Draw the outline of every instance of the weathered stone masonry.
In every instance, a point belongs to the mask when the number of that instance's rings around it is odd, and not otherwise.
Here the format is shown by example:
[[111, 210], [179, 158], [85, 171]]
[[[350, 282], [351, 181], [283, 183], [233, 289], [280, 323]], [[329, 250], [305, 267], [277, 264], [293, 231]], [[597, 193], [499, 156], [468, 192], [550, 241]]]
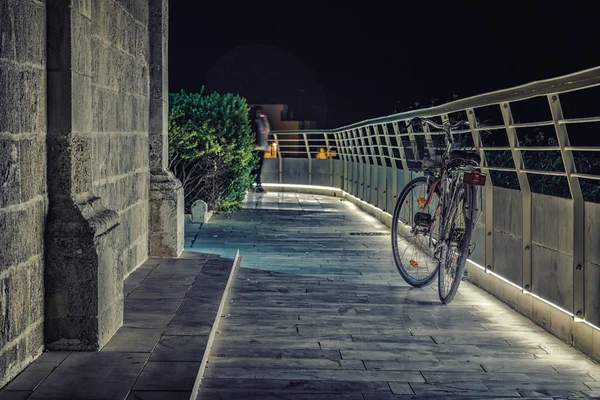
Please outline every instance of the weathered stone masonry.
[[43, 348], [44, 294], [44, 223], [48, 201], [46, 183], [46, 10], [44, 2], [32, 0], [2, 0], [0, 4], [0, 387], [42, 352]]
[[181, 185], [167, 170], [167, 86], [168, 1], [161, 0], [1, 0], [0, 5], [0, 388], [45, 349], [97, 350], [106, 343], [123, 322], [123, 279], [149, 256], [179, 256], [183, 247], [183, 218]]

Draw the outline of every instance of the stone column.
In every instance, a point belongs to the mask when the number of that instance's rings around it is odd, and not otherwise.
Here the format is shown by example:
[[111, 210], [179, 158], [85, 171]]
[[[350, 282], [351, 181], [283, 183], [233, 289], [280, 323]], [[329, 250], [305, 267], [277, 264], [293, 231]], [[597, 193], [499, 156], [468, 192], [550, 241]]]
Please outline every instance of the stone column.
[[47, 161], [49, 206], [46, 235], [45, 302], [45, 339], [47, 348], [55, 350], [97, 350], [103, 346], [123, 323], [123, 273], [119, 267], [115, 233], [119, 218], [116, 212], [105, 207], [102, 200], [92, 193], [92, 61], [91, 38], [91, 2], [84, 0], [47, 0], [48, 90], [48, 130], [47, 137], [48, 157]]
[[151, 257], [177, 257], [182, 253], [184, 244], [184, 201], [182, 185], [168, 169], [168, 18], [168, 0], [149, 0], [149, 13], [150, 67], [149, 158], [151, 178], [150, 189], [150, 218], [149, 253]]

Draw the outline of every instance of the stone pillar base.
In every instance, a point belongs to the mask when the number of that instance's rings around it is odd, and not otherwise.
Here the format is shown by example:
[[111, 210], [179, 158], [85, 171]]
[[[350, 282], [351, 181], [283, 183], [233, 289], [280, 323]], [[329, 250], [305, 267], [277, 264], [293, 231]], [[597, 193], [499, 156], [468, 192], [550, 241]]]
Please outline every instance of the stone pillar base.
[[45, 334], [46, 348], [53, 350], [86, 351], [96, 351], [105, 345], [123, 323], [124, 298], [123, 293], [123, 272], [117, 249], [119, 230], [115, 229], [119, 224], [119, 217], [117, 213], [104, 207], [99, 198], [91, 196], [85, 197], [74, 202], [70, 199], [56, 199], [50, 207], [46, 232], [46, 248], [45, 295], [46, 305]]
[[180, 256], [184, 248], [184, 194], [181, 182], [168, 170], [162, 170], [157, 173], [151, 172], [150, 193], [150, 219], [149, 252], [150, 257], [175, 258]]

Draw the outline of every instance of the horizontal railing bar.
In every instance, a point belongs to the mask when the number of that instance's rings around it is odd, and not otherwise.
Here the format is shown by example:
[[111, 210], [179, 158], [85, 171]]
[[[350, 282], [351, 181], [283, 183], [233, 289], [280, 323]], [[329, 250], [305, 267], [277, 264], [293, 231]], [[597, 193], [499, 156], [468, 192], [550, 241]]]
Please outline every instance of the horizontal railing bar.
[[[521, 146], [514, 148], [521, 151], [560, 151], [560, 147], [556, 146]], [[584, 151], [595, 152], [600, 151], [600, 146], [569, 146], [564, 148], [564, 150], [573, 151]], [[486, 146], [478, 148], [481, 150], [486, 151], [509, 151], [512, 149], [507, 146]], [[348, 149], [352, 148], [357, 149], [374, 149], [374, 147], [366, 145], [357, 145], [359, 146], [345, 147], [340, 147], [339, 149]], [[309, 147], [327, 148], [326, 144], [315, 144], [309, 143]], [[284, 148], [295, 147], [286, 144], [280, 144], [279, 148]], [[409, 145], [404, 145], [403, 148], [412, 148], [416, 146], [412, 143]], [[424, 146], [431, 145], [434, 143], [426, 142], [419, 142]], [[399, 149], [398, 145], [385, 148], [394, 149]], [[336, 146], [330, 146], [331, 149], [338, 149]], [[289, 142], [300, 143], [295, 141], [287, 141]], [[282, 140], [278, 141], [282, 143]]]
[[486, 165], [485, 168], [489, 170], [507, 172], [516, 172], [516, 169], [514, 168], [502, 167], [498, 167]]
[[416, 131], [411, 133], [406, 132], [402, 132], [397, 135], [402, 137], [409, 136], [423, 136], [427, 134], [429, 135], [433, 134], [434, 135], [442, 135], [442, 133], [434, 132], [426, 132], [428, 133]]
[[[556, 146], [521, 146], [514, 148], [521, 151], [560, 151], [560, 147]], [[586, 151], [595, 152], [600, 151], [600, 146], [568, 146], [564, 148], [564, 150], [573, 151]], [[489, 151], [509, 151], [512, 149], [508, 146], [484, 146], [479, 148], [480, 150]], [[362, 145], [346, 147], [344, 146], [338, 148], [341, 149], [348, 149], [352, 148], [357, 149], [374, 149], [374, 146]], [[322, 143], [318, 144], [310, 143], [309, 141], [309, 146], [328, 149], [326, 145]], [[405, 148], [414, 148], [416, 144], [410, 143], [412, 144], [401, 146]], [[295, 147], [286, 144], [280, 144], [279, 148], [284, 148]], [[424, 146], [433, 145], [431, 142], [419, 142]], [[384, 147], [390, 149], [399, 149], [399, 146]], [[338, 149], [336, 146], [330, 146], [329, 149]], [[294, 141], [288, 141], [288, 142], [301, 143]], [[282, 143], [282, 140], [278, 141]]]
[[498, 130], [505, 129], [505, 125], [493, 125], [489, 126], [480, 126], [476, 128], [474, 128], [474, 131], [481, 132], [481, 131]]
[[521, 146], [516, 148], [517, 150], [526, 151], [560, 151], [560, 147], [556, 146]]
[[509, 147], [504, 146], [506, 147], [482, 147], [478, 148], [481, 150], [488, 151], [509, 151], [512, 149]]
[[[278, 139], [279, 142], [294, 142], [301, 143], [300, 139]], [[280, 135], [279, 132], [278, 135]]]
[[559, 120], [558, 123], [560, 124], [566, 124], [585, 123], [589, 123], [600, 122], [600, 117], [584, 117], [580, 118], [567, 119]]
[[579, 178], [596, 180], [600, 180], [600, 175], [585, 174], [579, 173], [572, 173], [571, 176]]
[[518, 123], [516, 123], [509, 125], [509, 128], [526, 128], [533, 127], [550, 126], [554, 124], [554, 121], [542, 121], [538, 122]]
[[[566, 172], [554, 171], [531, 170], [529, 169], [523, 169], [520, 171], [527, 173], [535, 174], [539, 175], [560, 176], [566, 176]], [[516, 172], [516, 168], [499, 167], [495, 167], [487, 165], [486, 164], [486, 168], [489, 170], [507, 172]]]
[[569, 146], [564, 148], [565, 150], [574, 151], [600, 151], [600, 147], [594, 146]]
[[[560, 151], [560, 147], [556, 146], [522, 146], [514, 148], [517, 150], [522, 151]], [[571, 146], [563, 148], [565, 149], [563, 150], [572, 151], [600, 152], [600, 147], [594, 146]], [[329, 148], [337, 151], [342, 150], [358, 149], [356, 150], [374, 150], [374, 147], [363, 145], [337, 148], [338, 147], [332, 146]], [[509, 151], [512, 149], [507, 146], [486, 146], [478, 148], [481, 150], [493, 152], [502, 151]], [[309, 144], [309, 147], [314, 148], [323, 148], [327, 149], [327, 145], [317, 144]], [[290, 145], [280, 144], [279, 148], [283, 149], [295, 147]], [[412, 144], [403, 146], [405, 148], [414, 149], [416, 145]], [[391, 150], [400, 148], [397, 146], [387, 147], [385, 148]], [[431, 145], [433, 143], [425, 142], [421, 142], [423, 146]], [[299, 153], [307, 153], [304, 151], [299, 151]], [[314, 151], [318, 153], [318, 150]]]
[[554, 171], [532, 170], [528, 169], [527, 169], [523, 169], [520, 171], [527, 173], [535, 174], [540, 175], [559, 176], [566, 176], [566, 172]]

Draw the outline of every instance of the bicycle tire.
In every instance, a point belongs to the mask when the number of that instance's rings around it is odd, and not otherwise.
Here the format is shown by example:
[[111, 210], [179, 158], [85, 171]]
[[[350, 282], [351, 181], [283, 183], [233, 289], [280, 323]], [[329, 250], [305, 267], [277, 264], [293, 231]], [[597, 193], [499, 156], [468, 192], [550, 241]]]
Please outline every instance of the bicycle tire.
[[[434, 260], [435, 266], [431, 272], [428, 275], [421, 279], [413, 277], [407, 269], [408, 265], [403, 264], [398, 241], [400, 237], [405, 237], [400, 235], [399, 234], [399, 223], [401, 215], [402, 207], [411, 191], [418, 186], [423, 185], [429, 185], [429, 180], [425, 177], [419, 177], [410, 181], [405, 187], [398, 198], [395, 207], [392, 222], [392, 246], [395, 265], [400, 274], [405, 281], [412, 286], [418, 288], [426, 286], [432, 283], [437, 276], [437, 270], [440, 263]], [[436, 192], [439, 202], [440, 196], [440, 191], [438, 186]]]
[[[454, 298], [462, 280], [468, 257], [468, 253], [473, 227], [472, 221], [464, 215], [464, 209], [471, 206], [474, 199], [475, 189], [469, 185], [464, 185], [464, 193], [463, 198], [458, 201], [449, 212], [450, 217], [447, 223], [452, 227], [452, 223], [455, 218], [458, 207], [462, 207], [465, 221], [464, 233], [460, 245], [460, 256], [457, 262], [456, 271], [454, 274], [453, 281], [447, 294], [443, 293], [442, 288], [445, 282], [445, 277], [442, 275], [446, 273], [447, 268], [438, 267], [438, 293], [440, 301], [444, 304], [449, 304]], [[455, 232], [450, 232], [450, 238]]]

